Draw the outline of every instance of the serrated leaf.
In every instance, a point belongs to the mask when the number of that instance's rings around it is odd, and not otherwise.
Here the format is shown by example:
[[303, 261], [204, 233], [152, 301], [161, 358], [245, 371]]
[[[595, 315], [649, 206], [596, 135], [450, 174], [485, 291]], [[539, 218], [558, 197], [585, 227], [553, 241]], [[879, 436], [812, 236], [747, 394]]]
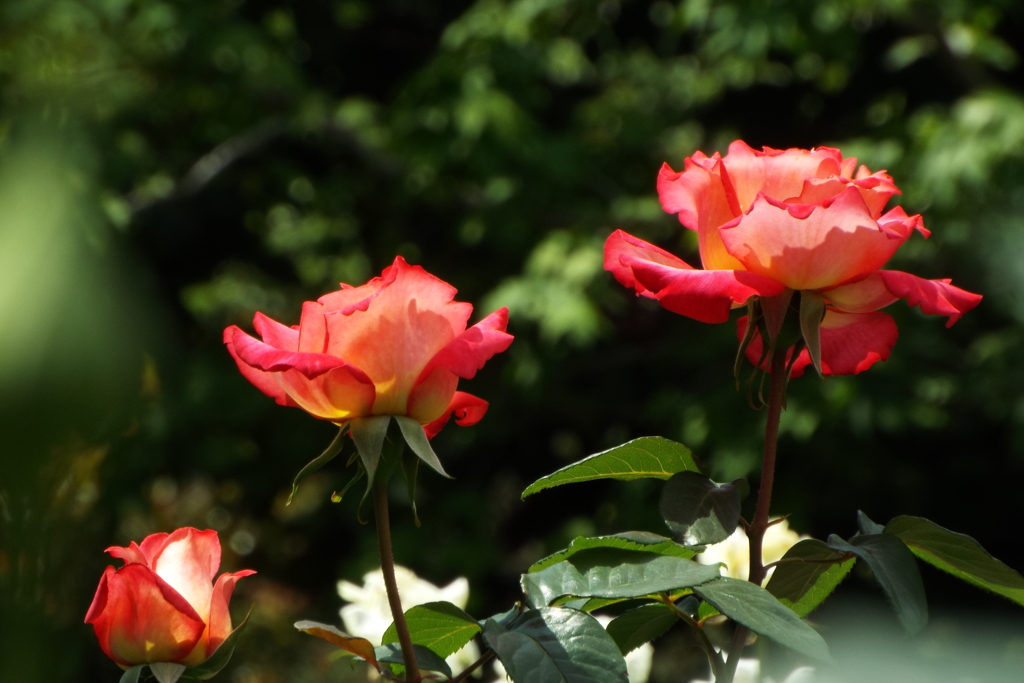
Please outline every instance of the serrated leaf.
[[625, 655], [639, 647], [661, 636], [666, 632], [677, 622], [678, 618], [671, 608], [661, 604], [649, 604], [623, 613], [611, 621], [606, 628], [607, 631], [619, 647], [621, 653]]
[[870, 535], [883, 533], [884, 528], [871, 520], [863, 511], [858, 510], [857, 515], [857, 522], [860, 533], [866, 535]]
[[595, 454], [539, 479], [524, 490], [523, 498], [543, 490], [567, 484], [604, 479], [627, 481], [646, 478], [667, 479], [678, 472], [687, 471], [703, 472], [704, 468], [686, 446], [660, 437], [642, 437], [603, 452]]
[[424, 462], [437, 472], [448, 479], [453, 478], [446, 473], [432, 448], [422, 425], [410, 418], [402, 416], [393, 416], [398, 424], [405, 440], [413, 452]]
[[237, 642], [251, 615], [252, 607], [246, 616], [219, 645], [212, 655], [202, 662], [188, 667], [185, 674], [188, 678], [202, 680], [206, 680], [216, 675], [228, 664], [234, 652]]
[[379, 666], [374, 647], [369, 640], [352, 636], [343, 632], [331, 625], [310, 621], [299, 621], [293, 626], [298, 630], [326, 641], [365, 660], [379, 670]]
[[535, 607], [549, 605], [559, 597], [566, 596], [593, 598], [625, 598], [638, 597], [690, 587], [709, 581], [719, 576], [719, 567], [700, 564], [689, 559], [614, 548], [596, 548], [578, 552], [569, 559], [537, 572], [522, 575], [521, 583], [529, 605]]
[[[448, 602], [432, 602], [410, 608], [405, 615], [412, 643], [427, 647], [441, 657], [445, 658], [455, 653], [481, 631], [479, 623], [457, 606]], [[393, 643], [399, 641], [397, 630], [393, 622], [382, 637], [382, 643]]]
[[148, 665], [144, 664], [140, 664], [127, 669], [122, 676], [119, 683], [138, 683], [142, 670]]
[[908, 633], [917, 634], [927, 625], [928, 611], [924, 587], [914, 556], [898, 537], [882, 533], [856, 536], [847, 542], [834, 535], [830, 536], [827, 545], [834, 550], [850, 553], [865, 561], [888, 598], [901, 624]]
[[713, 581], [694, 587], [695, 594], [712, 605], [723, 614], [753, 631], [806, 656], [823, 661], [832, 661], [827, 645], [818, 633], [800, 619], [797, 615], [764, 589], [750, 582], [728, 577], [722, 577]]
[[[445, 660], [426, 647], [414, 644], [413, 648], [418, 668], [424, 670], [441, 672], [449, 678], [453, 675], [451, 669]], [[389, 643], [375, 648], [374, 651], [377, 661], [396, 665], [405, 666], [404, 660], [400, 645], [396, 643]]]
[[697, 614], [697, 622], [703, 622], [707, 619], [712, 617], [721, 615], [721, 612], [708, 602], [701, 601], [698, 607]]
[[567, 548], [542, 559], [532, 565], [528, 571], [533, 573], [544, 569], [568, 558], [583, 550], [605, 547], [639, 551], [662, 555], [693, 558], [697, 551], [675, 543], [672, 539], [648, 532], [637, 531], [599, 537], [576, 537]]
[[741, 507], [741, 489], [732, 484], [718, 484], [702, 474], [694, 472], [681, 472], [672, 476], [663, 488], [660, 501], [660, 512], [667, 525], [684, 545], [693, 546], [708, 545], [724, 541], [734, 532], [739, 522]]
[[294, 497], [297, 492], [300, 481], [309, 475], [317, 471], [334, 459], [341, 451], [344, 444], [343, 437], [346, 430], [346, 426], [342, 426], [332, 441], [324, 451], [316, 458], [303, 467], [299, 472], [294, 479], [291, 491], [287, 501], [285, 505], [290, 505]]
[[542, 607], [526, 612], [510, 629], [490, 619], [484, 625], [484, 639], [488, 647], [494, 651], [514, 683], [628, 683], [625, 661], [614, 641], [596, 619], [579, 611], [560, 607]]
[[992, 556], [972, 537], [948, 530], [924, 518], [909, 516], [899, 516], [890, 521], [885, 528], [885, 533], [894, 535], [904, 542], [913, 554], [922, 560], [975, 586], [1003, 596], [1024, 606], [1024, 578], [1017, 572]]
[[830, 549], [823, 541], [805, 538], [789, 549], [775, 569], [765, 589], [801, 617], [807, 616], [829, 596], [853, 568], [857, 558]]
[[350, 431], [368, 479], [368, 489], [373, 487], [378, 466], [380, 462], [384, 443], [391, 417], [387, 415], [380, 415], [355, 419], [350, 421]]

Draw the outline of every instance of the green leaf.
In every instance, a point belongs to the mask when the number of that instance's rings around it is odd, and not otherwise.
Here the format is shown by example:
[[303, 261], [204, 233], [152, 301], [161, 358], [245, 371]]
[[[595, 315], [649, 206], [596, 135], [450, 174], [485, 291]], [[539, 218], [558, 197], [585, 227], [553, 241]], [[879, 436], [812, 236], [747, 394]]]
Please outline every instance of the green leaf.
[[825, 303], [822, 296], [809, 290], [803, 290], [801, 294], [800, 315], [800, 326], [804, 341], [813, 365], [820, 377], [822, 376], [820, 326], [825, 314]]
[[661, 604], [649, 604], [623, 613], [611, 621], [606, 628], [607, 631], [619, 647], [621, 653], [625, 655], [646, 643], [658, 638], [666, 632], [677, 622], [678, 618], [671, 608]]
[[927, 625], [928, 613], [925, 591], [918, 567], [910, 550], [896, 536], [884, 534], [858, 535], [846, 542], [834, 534], [828, 538], [828, 546], [834, 550], [850, 553], [865, 561], [889, 599], [901, 624], [908, 633], [917, 634]]
[[684, 471], [704, 472], [704, 468], [686, 446], [660, 437], [642, 437], [603, 452], [595, 454], [539, 479], [524, 490], [523, 498], [543, 490], [566, 484], [604, 479], [627, 481], [646, 478], [653, 478], [666, 480], [676, 473]]
[[857, 522], [860, 533], [864, 535], [871, 535], [883, 533], [884, 528], [871, 520], [863, 511], [858, 510], [857, 515]]
[[354, 637], [343, 632], [331, 625], [310, 621], [299, 621], [293, 626], [298, 630], [331, 643], [344, 650], [352, 653], [370, 663], [379, 671], [380, 669], [374, 647], [371, 642], [363, 638]]
[[495, 652], [514, 683], [624, 683], [628, 681], [625, 662], [615, 642], [595, 618], [576, 610], [556, 607], [542, 607], [526, 612], [510, 629], [490, 619], [484, 625], [484, 638], [487, 646]]
[[697, 612], [697, 621], [702, 623], [707, 619], [712, 617], [721, 615], [721, 612], [708, 602], [700, 601]]
[[407, 492], [413, 514], [414, 525], [418, 528], [422, 525], [419, 517], [416, 502], [416, 493], [418, 474], [420, 459], [413, 454], [403, 453], [401, 462], [403, 475], [405, 479], [407, 487]]
[[535, 607], [549, 605], [556, 599], [563, 596], [595, 598], [633, 598], [690, 587], [719, 577], [719, 567], [703, 565], [686, 558], [611, 548], [596, 548], [576, 553], [569, 559], [537, 572], [522, 575], [521, 583], [529, 605]]
[[294, 497], [297, 492], [300, 481], [309, 475], [317, 471], [334, 459], [341, 451], [344, 444], [343, 437], [346, 430], [346, 426], [342, 426], [332, 441], [324, 451], [316, 458], [303, 467], [296, 476], [294, 480], [291, 492], [285, 505], [290, 505]]
[[138, 683], [142, 670], [148, 665], [144, 664], [140, 664], [127, 669], [122, 676], [119, 683]]
[[[413, 648], [418, 668], [425, 670], [440, 672], [450, 678], [452, 674], [451, 668], [444, 659], [440, 657], [431, 650], [421, 645], [414, 644]], [[400, 645], [396, 643], [389, 643], [375, 648], [374, 651], [377, 661], [392, 664], [397, 664], [404, 668], [405, 664]]]
[[648, 532], [635, 531], [600, 537], [578, 537], [565, 549], [540, 560], [532, 565], [528, 571], [532, 573], [542, 570], [566, 559], [583, 550], [605, 547], [639, 551], [663, 555], [691, 558], [695, 555], [696, 551], [676, 543], [671, 539]]
[[394, 416], [395, 421], [397, 422], [406, 441], [412, 451], [424, 462], [437, 472], [448, 479], [453, 478], [446, 473], [432, 448], [422, 425], [410, 418], [402, 416]]
[[683, 544], [690, 546], [708, 545], [725, 541], [738, 526], [741, 509], [741, 489], [731, 483], [720, 485], [700, 473], [687, 471], [675, 474], [663, 488], [660, 503], [660, 512], [668, 527], [679, 536]]
[[815, 659], [825, 661], [831, 660], [827, 646], [821, 636], [767, 591], [750, 582], [728, 577], [722, 577], [713, 581], [694, 587], [694, 592], [702, 599], [711, 604], [723, 614], [757, 633], [773, 640], [795, 651]]
[[824, 601], [850, 572], [856, 561], [856, 557], [834, 551], [818, 539], [803, 539], [790, 549], [775, 568], [765, 589], [801, 617], [805, 617]]
[[221, 643], [210, 657], [202, 662], [189, 667], [184, 674], [189, 678], [203, 680], [211, 678], [221, 671], [229, 662], [233, 654], [240, 635], [247, 624], [252, 611], [251, 607], [246, 616]]
[[1006, 597], [1018, 604], [1024, 605], [1024, 577], [991, 555], [972, 537], [948, 530], [924, 518], [909, 516], [899, 516], [890, 521], [885, 528], [885, 533], [897, 536], [920, 559], [973, 585]]
[[[411, 638], [413, 643], [425, 646], [444, 659], [460, 649], [482, 630], [479, 623], [457, 606], [448, 602], [432, 602], [410, 608], [405, 614]], [[396, 627], [393, 623], [382, 636], [382, 643], [393, 643], [399, 640]]]
[[381, 458], [384, 442], [392, 416], [381, 415], [350, 420], [350, 431], [368, 478], [368, 489], [372, 487], [375, 482], [375, 476]]

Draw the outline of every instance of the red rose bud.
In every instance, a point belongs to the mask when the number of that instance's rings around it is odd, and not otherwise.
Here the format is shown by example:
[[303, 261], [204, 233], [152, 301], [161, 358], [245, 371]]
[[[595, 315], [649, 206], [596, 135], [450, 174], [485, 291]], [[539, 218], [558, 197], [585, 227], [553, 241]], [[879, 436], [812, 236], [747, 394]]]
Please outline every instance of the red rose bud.
[[255, 573], [252, 569], [217, 575], [221, 557], [221, 549], [217, 533], [211, 530], [201, 531], [191, 528], [182, 528], [170, 533], [151, 534], [139, 545], [133, 542], [129, 547], [110, 547], [105, 552], [126, 562], [122, 568], [107, 567], [84, 622], [93, 626], [101, 647], [110, 658], [123, 667], [159, 663], [196, 664], [207, 659], [233, 630], [228, 606], [237, 580]]

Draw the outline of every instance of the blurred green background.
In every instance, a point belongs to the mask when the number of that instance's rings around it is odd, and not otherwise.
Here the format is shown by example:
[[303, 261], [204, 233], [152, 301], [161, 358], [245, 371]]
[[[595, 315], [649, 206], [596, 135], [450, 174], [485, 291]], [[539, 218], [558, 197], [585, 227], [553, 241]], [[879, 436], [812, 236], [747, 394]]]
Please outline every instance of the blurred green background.
[[[334, 427], [273, 403], [242, 379], [220, 341], [230, 322], [250, 329], [255, 310], [294, 325], [302, 301], [378, 273], [398, 253], [455, 285], [481, 316], [507, 304], [516, 343], [461, 388], [492, 402], [486, 420], [472, 428], [449, 427], [434, 442], [455, 482], [421, 477], [419, 530], [396, 489], [396, 559], [436, 583], [470, 577], [470, 611], [480, 618], [507, 608], [516, 597], [518, 573], [574, 536], [639, 528], [665, 533], [656, 510], [657, 482], [589, 484], [518, 500], [524, 485], [574, 460], [637, 436], [659, 434], [689, 444], [722, 479], [756, 472], [762, 420], [732, 385], [735, 327], [705, 325], [671, 314], [621, 288], [601, 269], [603, 239], [619, 227], [698, 262], [695, 239], [659, 208], [654, 180], [663, 160], [678, 168], [690, 152], [723, 150], [735, 138], [773, 147], [831, 145], [895, 176], [908, 212], [922, 212], [933, 238], [909, 240], [891, 267], [953, 282], [987, 298], [952, 329], [898, 303], [891, 308], [902, 334], [891, 359], [858, 377], [796, 380], [785, 417], [774, 509], [804, 533], [852, 535], [857, 508], [882, 523], [897, 514], [917, 514], [976, 537], [997, 556], [1023, 569], [1024, 418], [1024, 6], [1017, 0], [656, 0], [293, 0], [2, 0], [0, 24], [0, 681], [14, 683], [118, 680], [83, 618], [107, 559], [102, 549], [187, 524], [220, 531], [226, 569], [255, 568], [260, 574], [239, 584], [235, 613], [256, 602], [252, 625], [223, 680], [241, 683], [348, 680], [363, 674], [325, 659], [329, 648], [290, 629], [297, 618], [337, 621], [336, 579], [357, 580], [377, 563], [372, 528], [356, 523], [357, 495], [332, 505], [328, 496], [347, 480], [340, 460], [305, 482], [293, 506], [284, 505], [293, 475], [331, 440]], [[934, 625], [917, 640], [877, 639], [948, 674], [959, 665], [1018, 671], [1024, 664], [1024, 612], [925, 568]], [[828, 639], [849, 625], [843, 605], [874, 610], [884, 630], [894, 623], [867, 577], [853, 576], [815, 617]], [[696, 655], [669, 637], [658, 643], [653, 681], [678, 680]]]

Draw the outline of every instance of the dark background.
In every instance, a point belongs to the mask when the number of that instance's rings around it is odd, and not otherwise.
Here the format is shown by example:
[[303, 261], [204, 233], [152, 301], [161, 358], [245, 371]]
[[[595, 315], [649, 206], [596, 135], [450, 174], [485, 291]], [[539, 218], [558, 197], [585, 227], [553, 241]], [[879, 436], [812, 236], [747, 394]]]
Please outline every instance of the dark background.
[[[658, 482], [587, 484], [518, 499], [526, 484], [576, 459], [638, 436], [659, 434], [691, 445], [720, 479], [756, 473], [763, 419], [732, 386], [735, 327], [704, 325], [667, 312], [619, 287], [601, 268], [603, 238], [619, 227], [698, 262], [695, 238], [658, 207], [654, 179], [663, 160], [678, 168], [693, 150], [723, 151], [734, 138], [772, 147], [831, 145], [895, 176], [908, 212], [923, 212], [932, 239], [910, 238], [890, 267], [953, 281], [987, 298], [952, 329], [898, 303], [891, 308], [902, 334], [891, 359], [856, 377], [794, 380], [784, 419], [774, 508], [803, 533], [852, 535], [858, 508], [883, 523], [896, 514], [920, 514], [975, 538], [1011, 566], [1023, 569], [1021, 485], [1024, 480], [1024, 109], [1024, 9], [1018, 0], [779, 0], [593, 1], [235, 0], [4, 0], [0, 5], [0, 681], [114, 681], [119, 674], [82, 620], [107, 559], [102, 549], [187, 524], [220, 531], [226, 569], [258, 569], [238, 587], [235, 613], [256, 602], [253, 623], [223, 680], [245, 683], [359, 678], [289, 626], [297, 618], [337, 621], [337, 579], [357, 580], [376, 565], [372, 528], [356, 523], [357, 495], [333, 506], [328, 496], [347, 480], [340, 460], [306, 481], [294, 505], [284, 505], [293, 475], [331, 440], [334, 428], [294, 409], [279, 408], [240, 377], [220, 340], [227, 323], [250, 329], [254, 310], [294, 325], [301, 305], [345, 282], [361, 284], [400, 254], [455, 285], [480, 316], [507, 304], [516, 343], [461, 388], [491, 401], [487, 419], [472, 428], [449, 427], [433, 443], [455, 482], [422, 476], [418, 501], [423, 527], [416, 530], [404, 502], [394, 511], [397, 560], [438, 584], [469, 576], [472, 614], [481, 617], [506, 609], [517, 597], [517, 574], [576, 535], [664, 529], [656, 510]], [[868, 577], [854, 575], [815, 617], [838, 652], [858, 607], [877, 614], [878, 645], [949, 667], [1021, 667], [1024, 635], [1020, 608], [923, 569], [936, 617], [923, 637], [903, 641]], [[690, 652], [659, 640], [654, 680], [676, 680]]]

